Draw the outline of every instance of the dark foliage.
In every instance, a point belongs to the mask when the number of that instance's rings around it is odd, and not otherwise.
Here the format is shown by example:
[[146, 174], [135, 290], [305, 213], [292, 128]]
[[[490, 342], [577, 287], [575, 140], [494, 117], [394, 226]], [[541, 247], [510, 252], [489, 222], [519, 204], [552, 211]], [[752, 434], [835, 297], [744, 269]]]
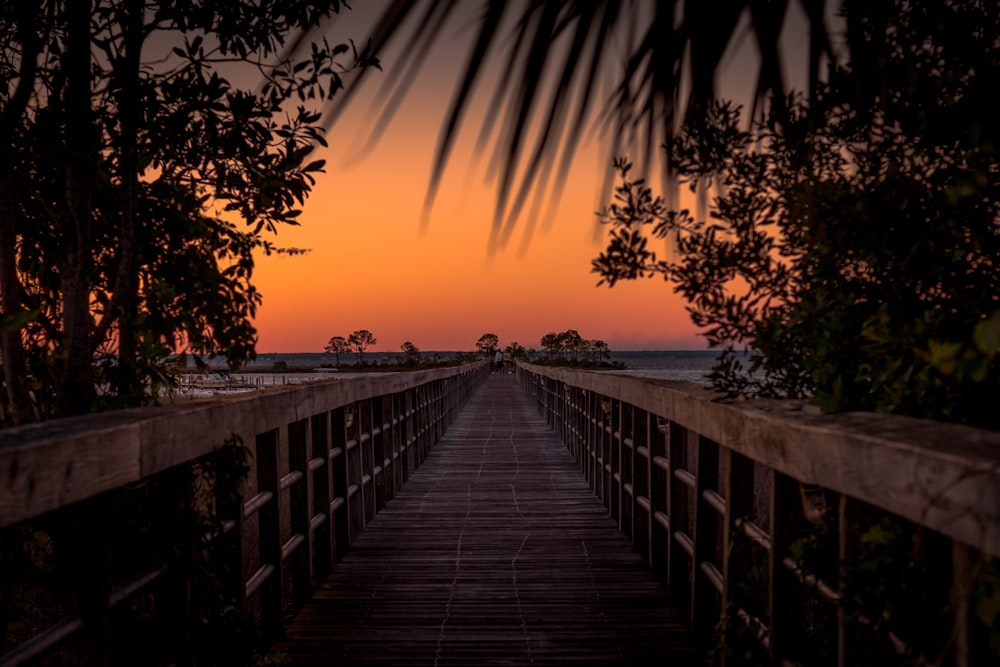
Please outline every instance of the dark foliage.
[[[707, 220], [667, 208], [641, 180], [632, 180], [625, 160], [617, 163], [624, 180], [603, 219], [611, 225], [609, 246], [593, 264], [606, 283], [658, 274], [670, 279], [688, 302], [691, 316], [712, 344], [727, 351], [715, 372], [716, 384], [729, 392], [768, 396], [808, 396], [828, 410], [876, 410], [1000, 428], [995, 407], [1000, 396], [1000, 270], [1000, 227], [998, 217], [997, 101], [990, 95], [1000, 74], [1000, 53], [994, 37], [1000, 30], [1000, 9], [965, 3], [945, 7], [901, 4], [890, 29], [879, 32], [864, 22], [862, 36], [885, 45], [884, 75], [897, 83], [867, 107], [856, 106], [861, 64], [851, 63], [830, 70], [828, 83], [818, 87], [812, 101], [790, 95], [782, 114], [768, 113], [743, 129], [738, 106], [718, 101], [669, 145], [669, 158], [694, 191], [713, 193]], [[658, 254], [650, 248], [659, 240], [673, 242], [675, 255]], [[733, 351], [750, 348], [750, 368], [743, 368]]]

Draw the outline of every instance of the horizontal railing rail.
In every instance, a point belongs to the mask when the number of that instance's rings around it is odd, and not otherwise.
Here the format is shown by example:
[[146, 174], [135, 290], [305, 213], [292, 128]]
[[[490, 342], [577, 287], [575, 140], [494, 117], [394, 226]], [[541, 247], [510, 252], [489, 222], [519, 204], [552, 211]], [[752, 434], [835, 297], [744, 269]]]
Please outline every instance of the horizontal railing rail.
[[[230, 646], [251, 647], [255, 636], [270, 639], [280, 635], [284, 622], [314, 593], [351, 541], [397, 492], [443, 434], [458, 409], [488, 372], [486, 364], [328, 380], [212, 399], [63, 419], [0, 431], [0, 591], [1, 667], [32, 664], [57, 652], [74, 657], [59, 664], [215, 664], [195, 657], [201, 650], [211, 653], [213, 640], [198, 635], [206, 613], [205, 588], [219, 591], [213, 633], [235, 639]], [[225, 442], [240, 442], [249, 452], [249, 474], [244, 484], [223, 483], [222, 476], [236, 470], [219, 457]], [[235, 664], [238, 656], [228, 655], [219, 664]]]
[[750, 653], [778, 665], [863, 665], [904, 664], [996, 665], [997, 626], [990, 627], [989, 609], [1000, 594], [995, 560], [1000, 554], [1000, 433], [918, 419], [863, 413], [822, 415], [802, 401], [723, 401], [708, 388], [685, 383], [523, 364], [518, 368], [518, 380], [565, 442], [591, 486], [684, 611], [702, 642], [718, 644], [722, 661]]

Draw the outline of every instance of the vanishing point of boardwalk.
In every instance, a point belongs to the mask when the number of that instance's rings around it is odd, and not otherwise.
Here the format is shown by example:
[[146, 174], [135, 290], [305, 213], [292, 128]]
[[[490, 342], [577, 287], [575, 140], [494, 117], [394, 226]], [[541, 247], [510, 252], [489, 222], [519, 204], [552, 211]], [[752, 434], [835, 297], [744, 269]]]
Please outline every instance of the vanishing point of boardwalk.
[[482, 385], [427, 460], [402, 490], [356, 539], [327, 582], [287, 629], [287, 639], [274, 647], [293, 664], [444, 666], [511, 665], [643, 665], [680, 666], [696, 664], [686, 624], [669, 606], [663, 590], [589, 488], [570, 455], [535, 410], [511, 376], [493, 376]]

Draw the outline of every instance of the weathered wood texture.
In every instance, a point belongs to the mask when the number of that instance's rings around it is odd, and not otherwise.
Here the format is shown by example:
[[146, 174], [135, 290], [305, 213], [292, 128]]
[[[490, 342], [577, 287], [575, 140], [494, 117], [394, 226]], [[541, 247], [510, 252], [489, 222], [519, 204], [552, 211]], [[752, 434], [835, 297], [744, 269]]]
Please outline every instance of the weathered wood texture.
[[126, 484], [133, 483], [158, 472], [205, 455], [234, 434], [251, 444], [256, 436], [333, 409], [382, 396], [402, 393], [424, 384], [457, 376], [461, 371], [455, 368], [443, 368], [409, 373], [378, 374], [346, 380], [327, 380], [160, 407], [139, 408], [49, 421], [0, 431], [0, 527], [12, 524]]
[[421, 468], [351, 546], [328, 580], [287, 628], [287, 639], [273, 648], [295, 665], [429, 665], [658, 665], [669, 667], [703, 663], [693, 652], [685, 622], [669, 606], [665, 593], [579, 474], [571, 456], [533, 409], [511, 376], [492, 376], [462, 411]]
[[1000, 557], [1000, 433], [934, 421], [869, 413], [818, 414], [802, 401], [773, 401], [765, 400], [721, 402], [710, 389], [689, 383], [527, 365], [534, 379], [540, 377], [631, 406], [670, 421], [757, 462], [803, 482], [843, 493], [938, 531], [958, 541]]
[[[228, 542], [213, 563], [226, 591], [224, 605], [257, 620], [264, 639], [280, 635], [284, 620], [304, 604], [337, 558], [392, 497], [426, 457], [486, 371], [485, 363], [460, 367], [323, 382], [156, 409], [142, 409], [63, 420], [0, 432], [0, 467], [4, 488], [0, 495], [0, 543], [17, 545], [21, 529], [52, 526], [57, 561], [68, 565], [61, 577], [68, 582], [73, 605], [41, 610], [57, 619], [54, 625], [38, 627], [31, 638], [0, 636], [0, 667], [36, 664], [48, 654], [78, 655], [81, 637], [86, 638], [86, 654], [77, 656], [79, 665], [190, 664], [197, 661], [184, 640], [194, 630], [190, 573], [184, 554], [205, 544], [182, 543], [180, 535], [199, 540], [182, 517], [184, 506], [211, 512], [212, 504], [194, 490], [208, 455], [235, 434], [250, 451], [250, 475], [241, 491], [218, 497], [216, 513], [223, 531], [210, 539]], [[143, 596], [140, 606], [153, 608], [156, 642], [134, 631], [116, 627], [110, 616]], [[141, 558], [121, 558], [106, 535], [127, 547], [132, 527], [148, 525], [162, 539]], [[15, 609], [0, 608], [0, 628], [24, 626]], [[141, 516], [130, 521], [115, 517], [134, 500], [144, 502]], [[11, 601], [4, 586], [22, 586], [6, 569], [0, 583], [4, 606]], [[143, 500], [144, 487], [166, 495], [162, 501]], [[172, 606], [169, 613], [150, 600], [166, 600]], [[51, 594], [34, 588], [29, 595]]]
[[[997, 663], [988, 628], [973, 614], [977, 570], [991, 567], [988, 555], [1000, 556], [1000, 433], [915, 419], [869, 414], [822, 415], [795, 401], [720, 401], [709, 389], [684, 383], [525, 365], [518, 368], [518, 380], [571, 452], [578, 467], [690, 620], [696, 640], [708, 643], [720, 623], [745, 630], [725, 636], [732, 655], [758, 650], [758, 659], [778, 664], [829, 665], [890, 664], [904, 654], [923, 655], [955, 667]], [[871, 530], [878, 546], [864, 549], [865, 532]], [[749, 645], [733, 646], [730, 639], [743, 635]], [[988, 580], [978, 594], [991, 594]], [[876, 579], [904, 584], [871, 584]]]

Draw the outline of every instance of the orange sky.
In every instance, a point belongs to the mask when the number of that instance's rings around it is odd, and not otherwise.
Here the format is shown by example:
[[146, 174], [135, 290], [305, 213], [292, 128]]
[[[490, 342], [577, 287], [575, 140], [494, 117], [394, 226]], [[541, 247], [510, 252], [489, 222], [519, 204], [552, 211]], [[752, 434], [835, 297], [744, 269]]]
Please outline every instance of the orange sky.
[[[319, 352], [330, 337], [368, 328], [378, 339], [376, 350], [394, 352], [407, 340], [423, 350], [472, 350], [479, 336], [488, 332], [498, 334], [502, 346], [514, 342], [536, 349], [543, 334], [573, 328], [586, 338], [602, 339], [613, 349], [705, 349], [672, 287], [659, 278], [599, 287], [589, 264], [603, 247], [595, 237], [595, 214], [602, 165], [595, 142], [580, 152], [551, 228], [534, 234], [522, 253], [520, 233], [524, 220], [510, 245], [491, 256], [487, 248], [495, 192], [484, 179], [486, 158], [473, 165], [471, 147], [479, 128], [475, 111], [468, 116], [462, 139], [451, 161], [427, 229], [421, 232], [421, 209], [438, 132], [469, 33], [455, 30], [455, 43], [440, 44], [387, 132], [371, 154], [347, 164], [363, 140], [373, 112], [366, 103], [354, 104], [328, 133], [327, 173], [322, 175], [301, 216], [301, 227], [280, 230], [278, 245], [311, 248], [308, 255], [261, 257], [254, 279], [265, 299], [256, 321], [259, 332], [258, 352]], [[364, 34], [351, 24], [333, 27], [331, 41]], [[383, 69], [404, 66], [389, 55], [382, 58]], [[488, 99], [493, 90], [481, 85], [479, 97]]]

